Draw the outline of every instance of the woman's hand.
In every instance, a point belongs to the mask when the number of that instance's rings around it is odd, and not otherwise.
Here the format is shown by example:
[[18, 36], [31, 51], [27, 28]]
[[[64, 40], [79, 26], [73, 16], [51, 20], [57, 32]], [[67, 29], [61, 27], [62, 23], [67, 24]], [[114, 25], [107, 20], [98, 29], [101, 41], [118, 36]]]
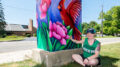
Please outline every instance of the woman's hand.
[[88, 59], [85, 59], [83, 63], [86, 64], [88, 64], [89, 60], [88, 62]]
[[76, 40], [71, 37], [73, 36], [71, 36], [68, 38], [72, 40], [71, 41], [77, 44], [83, 43], [84, 42], [84, 38], [83, 40]]

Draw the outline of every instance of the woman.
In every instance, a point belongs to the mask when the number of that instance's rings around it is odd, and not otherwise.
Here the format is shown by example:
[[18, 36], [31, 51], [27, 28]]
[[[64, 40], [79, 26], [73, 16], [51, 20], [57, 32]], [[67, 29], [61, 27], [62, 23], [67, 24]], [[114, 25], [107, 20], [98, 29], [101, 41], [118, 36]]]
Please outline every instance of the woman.
[[100, 42], [93, 37], [95, 37], [95, 33], [96, 33], [94, 29], [92, 28], [91, 28], [87, 30], [87, 38], [84, 39], [79, 41], [72, 39], [72, 37], [69, 38], [74, 42], [78, 44], [81, 44], [79, 43], [83, 44], [83, 53], [79, 55], [77, 54], [73, 54], [72, 57], [74, 60], [83, 66], [88, 67], [86, 66], [91, 66], [100, 65], [100, 54], [99, 56], [100, 50]]

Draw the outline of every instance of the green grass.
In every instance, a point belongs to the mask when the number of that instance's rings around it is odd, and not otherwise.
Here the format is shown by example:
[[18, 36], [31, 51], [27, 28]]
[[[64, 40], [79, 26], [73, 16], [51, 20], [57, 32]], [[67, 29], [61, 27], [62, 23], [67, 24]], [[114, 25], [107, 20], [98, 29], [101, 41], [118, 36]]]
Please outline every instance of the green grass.
[[12, 41], [21, 40], [26, 39], [24, 38], [26, 37], [22, 36], [10, 35], [12, 36], [7, 36], [4, 38], [0, 38], [0, 41]]
[[[100, 67], [120, 67], [120, 43], [114, 43], [116, 44], [103, 45], [101, 48], [101, 54], [100, 52], [101, 56], [101, 62], [102, 66]], [[42, 63], [41, 65], [36, 63], [31, 60], [27, 60], [25, 61], [13, 63], [5, 64], [0, 65], [0, 67], [45, 67]], [[66, 65], [62, 66], [63, 67], [83, 67], [78, 64], [79, 63], [74, 62], [72, 63], [70, 63]]]
[[0, 67], [45, 67], [42, 63], [41, 65], [36, 63], [31, 60], [27, 60], [25, 61], [17, 62], [13, 63], [5, 64], [0, 65]]

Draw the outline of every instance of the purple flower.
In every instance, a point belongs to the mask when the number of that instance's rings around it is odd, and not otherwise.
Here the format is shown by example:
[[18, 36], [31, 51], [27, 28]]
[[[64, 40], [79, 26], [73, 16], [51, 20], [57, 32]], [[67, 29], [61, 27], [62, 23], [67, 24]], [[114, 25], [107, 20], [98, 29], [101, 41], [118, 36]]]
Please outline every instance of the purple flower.
[[66, 39], [70, 38], [69, 37], [69, 35], [67, 35], [67, 30], [64, 25], [63, 26], [60, 22], [52, 23], [50, 20], [49, 25], [49, 31], [50, 29], [49, 34], [50, 39], [51, 37], [55, 37], [56, 39], [60, 41], [61, 44], [66, 45]]

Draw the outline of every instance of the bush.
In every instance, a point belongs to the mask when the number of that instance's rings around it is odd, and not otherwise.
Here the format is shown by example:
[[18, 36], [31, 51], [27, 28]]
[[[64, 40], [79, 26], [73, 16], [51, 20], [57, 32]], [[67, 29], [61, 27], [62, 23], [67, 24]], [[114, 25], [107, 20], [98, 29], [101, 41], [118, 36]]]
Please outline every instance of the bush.
[[29, 34], [24, 35], [27, 37], [31, 37], [31, 35]]
[[4, 35], [0, 35], [0, 38], [5, 38], [6, 36], [6, 34], [2, 34]]
[[34, 33], [33, 36], [36, 37], [37, 35], [38, 34]]
[[9, 35], [11, 36], [7, 36], [7, 38], [17, 38], [17, 35]]

